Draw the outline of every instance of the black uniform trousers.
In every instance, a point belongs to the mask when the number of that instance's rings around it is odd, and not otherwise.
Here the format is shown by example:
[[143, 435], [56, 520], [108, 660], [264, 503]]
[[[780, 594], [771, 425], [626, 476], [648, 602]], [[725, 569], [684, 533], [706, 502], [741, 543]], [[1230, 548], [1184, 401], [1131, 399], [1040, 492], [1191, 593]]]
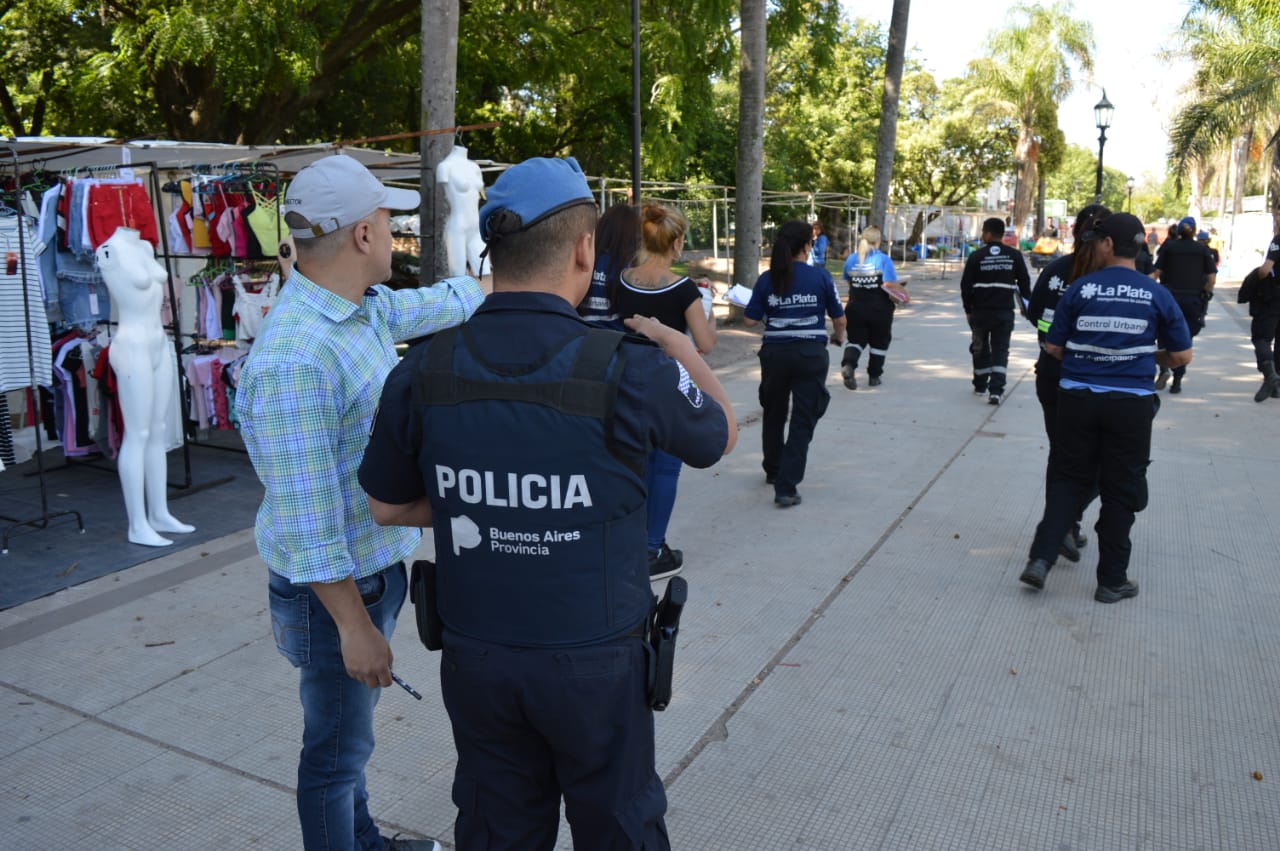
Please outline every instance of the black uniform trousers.
[[985, 390], [994, 395], [1003, 395], [1007, 377], [1007, 367], [1011, 335], [1014, 327], [1013, 310], [973, 310], [969, 315], [971, 334], [970, 350], [973, 364], [973, 387], [979, 391]]
[[1059, 547], [1091, 489], [1097, 486], [1102, 501], [1096, 527], [1099, 552], [1097, 584], [1113, 588], [1126, 583], [1131, 547], [1129, 535], [1136, 514], [1146, 508], [1148, 497], [1146, 470], [1150, 462], [1151, 427], [1158, 401], [1154, 395], [1143, 396], [1118, 392], [1097, 393], [1087, 390], [1059, 390], [1055, 438], [1050, 455], [1049, 486], [1044, 513], [1037, 529], [1029, 556], [1054, 563]]
[[[1207, 310], [1207, 303], [1201, 295], [1201, 291], [1173, 293], [1176, 301], [1182, 312], [1188, 326], [1192, 339], [1204, 328]], [[1173, 372], [1174, 377], [1185, 375], [1186, 365], [1174, 367]]]
[[776, 495], [792, 495], [804, 477], [808, 450], [818, 421], [827, 409], [830, 399], [826, 384], [830, 361], [825, 340], [785, 343], [764, 343], [759, 350], [762, 372], [758, 398], [762, 407], [762, 434], [763, 468], [767, 476], [774, 478]]
[[846, 304], [847, 344], [843, 351], [842, 364], [857, 369], [861, 353], [869, 347], [868, 375], [875, 377], [882, 375], [887, 352], [892, 336], [891, 332], [895, 309], [893, 304], [880, 292], [874, 292], [870, 297], [862, 298], [850, 297]]
[[1280, 326], [1280, 297], [1275, 297], [1272, 301], [1265, 303], [1251, 320], [1251, 338], [1259, 371], [1265, 363], [1270, 362], [1280, 368], [1280, 341], [1276, 332]]
[[649, 647], [641, 637], [630, 636], [597, 645], [569, 648], [519, 648], [471, 640], [445, 629], [441, 667], [442, 694], [453, 730], [458, 759], [452, 795], [458, 809], [454, 836], [459, 851], [549, 851], [556, 843], [562, 794], [575, 849], [595, 851], [670, 849], [665, 823], [666, 795], [655, 769], [653, 713], [646, 700]]
[[[1061, 376], [1061, 361], [1042, 349], [1035, 367], [1037, 397], [1041, 405], [1045, 428], [1051, 452], [1056, 439], [1059, 384]], [[1098, 495], [1096, 482], [1079, 506], [1073, 521], [1073, 525], [1078, 524], [1083, 512]], [[1050, 488], [1052, 476], [1050, 461], [1046, 462], [1046, 496]]]

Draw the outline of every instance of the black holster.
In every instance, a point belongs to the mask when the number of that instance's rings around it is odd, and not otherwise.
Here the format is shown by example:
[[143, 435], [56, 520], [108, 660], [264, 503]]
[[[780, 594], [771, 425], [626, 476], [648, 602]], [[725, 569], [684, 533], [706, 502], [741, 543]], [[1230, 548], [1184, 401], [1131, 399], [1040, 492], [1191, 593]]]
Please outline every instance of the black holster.
[[417, 628], [420, 640], [427, 650], [434, 651], [442, 649], [442, 625], [436, 603], [436, 564], [428, 560], [416, 560], [412, 565], [409, 588], [410, 599], [414, 607]]
[[652, 659], [653, 666], [649, 680], [648, 703], [654, 711], [664, 711], [671, 699], [674, 668], [674, 657], [680, 618], [688, 593], [687, 581], [680, 577], [673, 577], [668, 583], [664, 594], [655, 609], [649, 631], [649, 641], [653, 650]]

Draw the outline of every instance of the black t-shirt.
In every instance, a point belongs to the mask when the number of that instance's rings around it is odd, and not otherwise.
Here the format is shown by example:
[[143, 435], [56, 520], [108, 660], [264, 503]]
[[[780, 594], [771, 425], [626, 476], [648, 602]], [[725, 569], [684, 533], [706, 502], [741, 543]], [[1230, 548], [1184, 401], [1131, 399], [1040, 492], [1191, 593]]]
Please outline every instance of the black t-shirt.
[[614, 305], [619, 319], [624, 319], [636, 315], [653, 317], [665, 325], [684, 333], [688, 329], [685, 313], [690, 304], [701, 300], [701, 294], [697, 285], [686, 276], [661, 289], [643, 289], [629, 284], [623, 272]]
[[1161, 273], [1160, 282], [1175, 294], [1197, 293], [1203, 289], [1206, 281], [1206, 276], [1216, 274], [1217, 269], [1207, 247], [1194, 240], [1181, 238], [1165, 242], [1154, 267]]

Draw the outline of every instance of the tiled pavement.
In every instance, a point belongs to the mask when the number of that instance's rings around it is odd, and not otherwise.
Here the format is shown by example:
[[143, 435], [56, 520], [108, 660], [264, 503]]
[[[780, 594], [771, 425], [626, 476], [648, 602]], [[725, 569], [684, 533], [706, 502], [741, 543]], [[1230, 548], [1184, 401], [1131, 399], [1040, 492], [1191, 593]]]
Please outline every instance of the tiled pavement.
[[[1214, 302], [1182, 395], [1166, 397], [1154, 430], [1150, 506], [1135, 523], [1132, 576], [1142, 584], [1139, 598], [1106, 607], [1092, 601], [1094, 543], [1078, 566], [1060, 562], [1039, 594], [1016, 582], [1042, 503], [1045, 441], [1033, 384], [1034, 335], [1024, 322], [1016, 332], [1005, 405], [989, 407], [968, 390], [967, 339], [954, 276], [912, 282], [915, 303], [899, 313], [883, 387], [849, 393], [831, 369], [832, 405], [817, 430], [801, 507], [777, 511], [760, 470], [754, 357], [720, 370], [745, 426], [737, 452], [711, 471], [684, 470], [670, 541], [685, 551], [691, 598], [682, 627], [675, 700], [658, 718], [658, 763], [668, 787], [672, 844], [680, 849], [1280, 849], [1280, 526], [1277, 519], [1280, 401], [1252, 402], [1257, 381], [1242, 314], [1226, 291]], [[248, 529], [0, 614], [0, 848], [299, 848], [292, 797], [298, 734], [295, 675], [271, 644], [262, 567]], [[425, 694], [421, 703], [392, 688], [379, 706], [379, 745], [368, 774], [373, 810], [386, 830], [451, 839], [453, 749], [437, 686], [437, 656], [422, 651], [406, 618], [394, 642], [398, 672]]]

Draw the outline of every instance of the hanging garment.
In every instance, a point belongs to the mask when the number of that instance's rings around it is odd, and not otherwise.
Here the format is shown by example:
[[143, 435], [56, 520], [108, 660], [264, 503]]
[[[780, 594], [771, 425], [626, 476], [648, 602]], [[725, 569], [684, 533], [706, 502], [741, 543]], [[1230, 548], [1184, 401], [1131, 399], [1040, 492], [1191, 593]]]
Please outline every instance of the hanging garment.
[[49, 357], [48, 324], [34, 249], [37, 241], [32, 219], [12, 214], [0, 215], [0, 257], [5, 261], [0, 270], [0, 392], [35, 385], [48, 385], [53, 381]]
[[234, 307], [237, 325], [236, 340], [252, 341], [258, 336], [263, 320], [278, 296], [279, 276], [273, 273], [259, 292], [252, 292], [245, 289], [242, 276], [237, 275], [233, 278], [236, 294]]
[[94, 249], [104, 243], [122, 226], [138, 231], [140, 238], [151, 243], [154, 250], [160, 243], [156, 218], [149, 195], [140, 180], [101, 180], [91, 182], [87, 195], [88, 235]]

